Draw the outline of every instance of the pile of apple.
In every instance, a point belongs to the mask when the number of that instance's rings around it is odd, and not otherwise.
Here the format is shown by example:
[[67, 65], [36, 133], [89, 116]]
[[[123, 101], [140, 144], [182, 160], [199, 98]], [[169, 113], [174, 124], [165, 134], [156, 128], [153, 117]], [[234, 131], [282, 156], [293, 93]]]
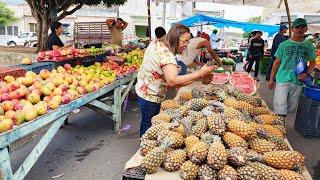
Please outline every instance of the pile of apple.
[[138, 48], [134, 50], [127, 53], [122, 53], [118, 55], [126, 60], [126, 64], [129, 65], [134, 65], [138, 67], [140, 67], [142, 63], [144, 56], [144, 51]]
[[105, 52], [106, 51], [102, 48], [96, 48], [95, 46], [91, 46], [93, 47], [86, 49], [91, 56], [99, 55]]
[[107, 60], [109, 61], [102, 63], [102, 67], [103, 69], [112, 71], [116, 73], [117, 77], [121, 78], [130, 74], [131, 74], [138, 71], [138, 66], [134, 65], [127, 65], [120, 62], [116, 62], [111, 60]]
[[31, 121], [44, 114], [49, 110], [57, 109], [60, 105], [67, 104], [83, 95], [94, 91], [103, 87], [103, 86], [113, 82], [116, 78], [116, 73], [105, 68], [100, 63], [96, 63], [89, 67], [84, 67], [79, 65], [73, 68], [72, 68], [70, 64], [65, 64], [64, 67], [60, 66], [57, 69], [50, 71], [43, 69], [38, 75], [30, 71], [26, 72], [25, 76], [16, 78], [10, 76], [6, 76], [3, 82], [0, 82], [0, 133], [5, 132], [11, 129], [16, 125], [19, 125], [27, 121]]
[[93, 48], [87, 49], [77, 49], [73, 48], [63, 49], [54, 50], [46, 51], [39, 52], [37, 58], [38, 61], [49, 60], [59, 61], [71, 59], [71, 58], [86, 57], [92, 55], [96, 55], [101, 54], [105, 51], [103, 50], [105, 49], [92, 47]]

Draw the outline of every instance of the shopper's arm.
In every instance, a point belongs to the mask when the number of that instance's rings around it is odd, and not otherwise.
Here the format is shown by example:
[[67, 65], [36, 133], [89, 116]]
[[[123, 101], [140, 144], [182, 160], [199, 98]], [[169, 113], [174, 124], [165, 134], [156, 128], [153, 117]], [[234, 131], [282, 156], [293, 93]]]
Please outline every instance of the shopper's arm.
[[129, 24], [125, 21], [123, 21], [123, 23], [122, 30], [126, 29], [128, 25]]
[[270, 79], [268, 83], [269, 88], [272, 89], [273, 89], [275, 82], [275, 77], [278, 71], [280, 64], [281, 63], [279, 59], [277, 58], [274, 62], [271, 72]]
[[302, 81], [306, 80], [311, 73], [313, 72], [316, 65], [316, 61], [314, 60], [310, 61], [309, 60], [309, 64], [308, 68], [307, 73], [300, 74], [298, 77], [299, 80]]
[[197, 80], [204, 77], [207, 74], [211, 73], [216, 67], [214, 66], [210, 66], [204, 65], [200, 70], [190, 74], [179, 76], [178, 75], [178, 68], [176, 65], [172, 64], [168, 64], [162, 67], [166, 81], [169, 87], [180, 87], [188, 85]]
[[108, 26], [112, 26], [115, 21], [114, 19], [108, 19], [107, 18], [106, 23]]
[[203, 41], [201, 42], [197, 45], [197, 49], [204, 48], [206, 48], [209, 53], [210, 53], [213, 58], [218, 64], [221, 68], [222, 64], [222, 63], [219, 57], [212, 48], [210, 42], [206, 40], [207, 41]]

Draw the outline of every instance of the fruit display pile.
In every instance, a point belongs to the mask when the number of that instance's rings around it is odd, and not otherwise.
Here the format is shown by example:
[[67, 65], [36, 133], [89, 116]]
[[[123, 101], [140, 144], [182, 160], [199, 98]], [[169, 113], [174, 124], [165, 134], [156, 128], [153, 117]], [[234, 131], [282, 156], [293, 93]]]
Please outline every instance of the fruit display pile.
[[104, 49], [102, 48], [95, 48], [93, 45], [91, 48], [87, 49], [77, 49], [73, 48], [63, 49], [54, 50], [46, 51], [39, 52], [37, 58], [38, 61], [50, 60], [57, 61], [67, 60], [73, 58], [84, 57], [98, 55], [104, 53]]
[[152, 118], [152, 125], [141, 138], [140, 149], [140, 153], [143, 157], [141, 164], [142, 169], [148, 174], [157, 172], [160, 167], [169, 172], [178, 171], [182, 179], [190, 180], [194, 179], [207, 180], [260, 180], [301, 180], [305, 178], [301, 175], [304, 164], [304, 156], [296, 151], [291, 151], [285, 140], [286, 131], [284, 118], [276, 115], [265, 106], [261, 98], [257, 96], [249, 96], [241, 92], [236, 90], [230, 85], [215, 85], [211, 84], [201, 88], [196, 88], [189, 92], [182, 92], [177, 100], [164, 100], [161, 105], [162, 112]]
[[134, 65], [138, 67], [140, 67], [142, 63], [144, 55], [144, 51], [137, 48], [137, 49], [131, 51], [127, 53], [121, 53], [117, 56], [124, 58], [126, 62], [127, 65]]
[[73, 67], [69, 64], [65, 64], [64, 67], [60, 66], [50, 72], [46, 69], [41, 70], [39, 74], [29, 71], [22, 77], [15, 78], [11, 76], [6, 76], [3, 82], [0, 82], [0, 133], [5, 132], [25, 122], [34, 120], [39, 116], [44, 115], [47, 111], [56, 109], [62, 105], [77, 99], [83, 95], [93, 92], [115, 81], [118, 77], [122, 77], [137, 71], [136, 66], [120, 66], [113, 62], [105, 62], [103, 63], [96, 63], [88, 67], [80, 65]]

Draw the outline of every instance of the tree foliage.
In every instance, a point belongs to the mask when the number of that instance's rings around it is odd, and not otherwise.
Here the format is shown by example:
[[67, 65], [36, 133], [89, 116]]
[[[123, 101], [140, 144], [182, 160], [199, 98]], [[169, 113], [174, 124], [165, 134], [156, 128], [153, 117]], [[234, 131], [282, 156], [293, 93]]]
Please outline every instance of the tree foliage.
[[4, 26], [9, 24], [11, 22], [15, 20], [14, 13], [14, 12], [7, 7], [6, 6], [4, 3], [0, 1], [0, 25]]
[[247, 22], [254, 23], [261, 23], [261, 16], [256, 16], [258, 17], [253, 17], [249, 18]]
[[243, 34], [243, 38], [249, 38], [251, 32], [244, 32]]

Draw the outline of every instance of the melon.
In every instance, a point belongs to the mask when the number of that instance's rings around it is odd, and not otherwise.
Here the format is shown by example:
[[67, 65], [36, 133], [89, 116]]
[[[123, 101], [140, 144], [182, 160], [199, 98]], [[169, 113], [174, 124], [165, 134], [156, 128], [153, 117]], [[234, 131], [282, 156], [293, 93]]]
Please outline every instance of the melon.
[[212, 79], [211, 83], [214, 84], [221, 85], [226, 84], [229, 80], [229, 75], [224, 73], [213, 73]]

